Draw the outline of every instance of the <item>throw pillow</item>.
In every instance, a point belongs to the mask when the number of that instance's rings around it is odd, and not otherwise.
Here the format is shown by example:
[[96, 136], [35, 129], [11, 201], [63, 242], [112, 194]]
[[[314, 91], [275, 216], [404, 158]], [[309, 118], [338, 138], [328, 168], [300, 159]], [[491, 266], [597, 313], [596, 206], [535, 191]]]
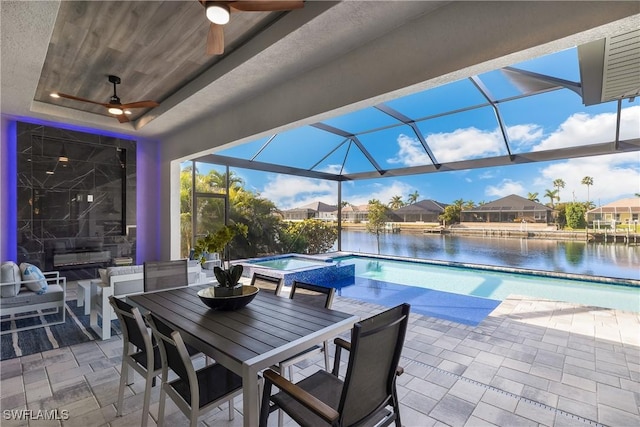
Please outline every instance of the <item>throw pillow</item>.
[[22, 280], [27, 288], [37, 294], [43, 294], [48, 290], [48, 285], [44, 275], [41, 270], [37, 267], [31, 264], [27, 263], [20, 263], [20, 270], [22, 274]]
[[11, 261], [3, 262], [0, 268], [0, 283], [11, 283], [14, 285], [6, 285], [1, 287], [0, 294], [0, 298], [12, 297], [16, 296], [19, 292], [21, 285], [21, 274], [19, 266], [15, 263]]

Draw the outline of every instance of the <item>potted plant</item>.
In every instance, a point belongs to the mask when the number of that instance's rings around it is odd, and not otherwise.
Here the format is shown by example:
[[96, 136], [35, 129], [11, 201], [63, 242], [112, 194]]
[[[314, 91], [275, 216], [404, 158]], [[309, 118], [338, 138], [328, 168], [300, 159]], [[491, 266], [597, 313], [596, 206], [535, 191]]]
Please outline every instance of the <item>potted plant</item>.
[[208, 260], [209, 254], [222, 253], [229, 242], [233, 239], [237, 232], [236, 227], [226, 225], [213, 233], [206, 232], [208, 233], [203, 237], [197, 239], [194, 249], [194, 259], [196, 259], [203, 263]]
[[242, 275], [243, 269], [243, 265], [234, 265], [226, 269], [218, 267], [214, 267], [214, 274], [219, 284], [219, 285], [214, 288], [214, 295], [217, 297], [225, 297], [238, 295], [242, 295], [242, 285], [238, 283]]

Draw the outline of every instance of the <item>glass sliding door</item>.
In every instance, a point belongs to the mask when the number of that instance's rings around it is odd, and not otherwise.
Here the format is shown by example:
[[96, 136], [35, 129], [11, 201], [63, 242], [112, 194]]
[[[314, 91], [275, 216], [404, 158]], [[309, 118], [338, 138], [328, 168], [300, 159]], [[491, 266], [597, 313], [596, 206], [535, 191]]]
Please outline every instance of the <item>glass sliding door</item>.
[[208, 233], [213, 233], [221, 228], [225, 225], [226, 201], [226, 195], [220, 195], [208, 194], [206, 195], [196, 194], [195, 203], [195, 208], [196, 214], [194, 220], [195, 239], [205, 236]]

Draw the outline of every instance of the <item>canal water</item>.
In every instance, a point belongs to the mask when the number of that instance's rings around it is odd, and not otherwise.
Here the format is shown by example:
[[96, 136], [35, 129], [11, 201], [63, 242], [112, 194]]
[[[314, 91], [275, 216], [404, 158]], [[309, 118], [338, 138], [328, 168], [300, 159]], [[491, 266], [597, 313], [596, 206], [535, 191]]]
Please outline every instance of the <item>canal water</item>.
[[[640, 246], [627, 245], [619, 243], [589, 243], [582, 241], [561, 241], [557, 240], [516, 238], [421, 234], [389, 233], [380, 236], [380, 254], [427, 259], [510, 267], [618, 278], [640, 280]], [[377, 250], [376, 238], [373, 234], [363, 231], [342, 230], [342, 250], [376, 254]]]

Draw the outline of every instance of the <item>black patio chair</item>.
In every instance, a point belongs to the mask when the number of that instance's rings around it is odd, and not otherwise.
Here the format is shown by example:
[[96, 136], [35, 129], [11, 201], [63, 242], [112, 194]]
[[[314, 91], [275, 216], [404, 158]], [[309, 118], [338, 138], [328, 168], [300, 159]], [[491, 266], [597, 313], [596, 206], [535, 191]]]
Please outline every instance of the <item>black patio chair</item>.
[[280, 295], [283, 285], [283, 278], [274, 277], [259, 273], [253, 273], [250, 285], [269, 291], [273, 291], [276, 295]]
[[[312, 306], [330, 309], [332, 305], [335, 294], [335, 288], [320, 286], [298, 281], [294, 281], [290, 293], [289, 298]], [[293, 381], [293, 365], [300, 361], [324, 352], [325, 364], [325, 370], [330, 371], [328, 346], [328, 342], [326, 341], [321, 345], [317, 345], [286, 360], [279, 363], [280, 374], [284, 374], [286, 368], [288, 371], [288, 379]]]
[[[395, 421], [396, 426], [401, 426], [399, 407], [396, 389], [396, 377], [402, 373], [402, 368], [398, 367], [407, 327], [410, 308], [409, 304], [402, 304], [365, 320], [358, 322], [354, 326], [350, 343], [340, 338], [335, 339], [336, 351], [333, 371], [331, 373], [321, 370], [295, 384], [289, 381], [271, 369], [264, 371], [264, 387], [259, 426], [266, 427], [270, 412], [281, 409], [301, 426], [327, 426], [338, 427], [371, 425], [386, 426]], [[339, 377], [340, 356], [342, 348], [350, 352], [346, 374], [343, 381]], [[277, 394], [271, 395], [273, 384], [280, 390]]]
[[[145, 322], [138, 308], [129, 304], [122, 299], [110, 296], [109, 301], [115, 312], [121, 326], [123, 337], [123, 349], [118, 397], [116, 408], [118, 417], [122, 415], [124, 399], [124, 390], [129, 377], [129, 366], [145, 378], [145, 391], [143, 403], [142, 427], [147, 425], [150, 402], [151, 389], [155, 386], [156, 377], [161, 374], [161, 362], [160, 351]], [[187, 346], [188, 357], [202, 357], [201, 353], [191, 346]], [[205, 358], [208, 365], [210, 359]]]
[[152, 292], [161, 290], [185, 287], [189, 285], [188, 276], [188, 260], [183, 259], [179, 260], [145, 262], [143, 268], [144, 273], [143, 278], [144, 292]]
[[[164, 422], [165, 401], [167, 394], [188, 418], [192, 427], [196, 426], [200, 415], [227, 402], [229, 403], [229, 420], [234, 419], [234, 408], [233, 399], [242, 393], [242, 378], [219, 364], [214, 362], [196, 371], [190, 358], [183, 340], [179, 332], [174, 330], [152, 313], [147, 313], [146, 318], [159, 345], [162, 364], [162, 382], [159, 401], [158, 426], [162, 426]], [[176, 380], [168, 381], [168, 369], [171, 368], [177, 376]]]
[[159, 349], [153, 342], [139, 309], [113, 296], [109, 296], [109, 301], [115, 312], [121, 326], [123, 337], [123, 349], [118, 397], [116, 407], [118, 416], [122, 415], [124, 391], [129, 375], [128, 368], [132, 368], [145, 378], [145, 392], [144, 396], [141, 427], [146, 427], [149, 413], [151, 389], [155, 384], [155, 377], [161, 373], [161, 363]]

